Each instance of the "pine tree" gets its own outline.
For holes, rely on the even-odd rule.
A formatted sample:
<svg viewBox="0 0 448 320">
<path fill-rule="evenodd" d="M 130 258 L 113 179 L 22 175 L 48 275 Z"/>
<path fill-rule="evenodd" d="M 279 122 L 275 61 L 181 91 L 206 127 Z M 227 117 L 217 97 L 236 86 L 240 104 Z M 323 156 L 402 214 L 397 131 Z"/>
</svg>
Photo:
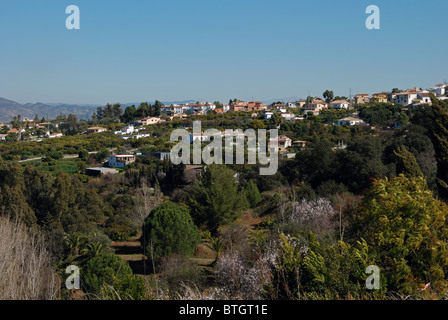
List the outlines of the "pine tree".
<svg viewBox="0 0 448 320">
<path fill-rule="evenodd" d="M 224 225 L 232 222 L 236 220 L 248 206 L 245 192 L 240 192 L 237 180 L 233 171 L 223 165 L 208 165 L 205 169 L 199 182 L 195 184 L 192 191 L 189 196 L 189 204 L 192 209 L 192 217 L 198 225 L 205 224 L 214 233 L 220 225 Z"/>
<path fill-rule="evenodd" d="M 143 230 L 142 245 L 146 248 L 146 253 L 149 259 L 155 261 L 159 261 L 159 259 L 172 254 L 192 255 L 196 247 L 200 241 L 200 236 L 197 228 L 194 224 L 188 210 L 184 207 L 171 202 L 167 202 L 151 210 L 143 226 Z"/>
</svg>

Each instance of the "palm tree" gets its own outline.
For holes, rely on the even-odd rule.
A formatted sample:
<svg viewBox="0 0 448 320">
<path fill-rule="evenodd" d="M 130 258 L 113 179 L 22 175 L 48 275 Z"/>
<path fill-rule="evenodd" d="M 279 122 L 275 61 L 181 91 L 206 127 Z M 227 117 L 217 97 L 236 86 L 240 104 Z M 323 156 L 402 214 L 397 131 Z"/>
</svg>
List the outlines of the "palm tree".
<svg viewBox="0 0 448 320">
<path fill-rule="evenodd" d="M 99 255 L 105 251 L 106 247 L 103 243 L 97 241 L 95 242 L 89 242 L 86 246 L 82 251 L 82 253 L 90 257 L 91 258 Z"/>
<path fill-rule="evenodd" d="M 86 237 L 80 233 L 72 233 L 74 234 L 70 234 L 65 237 L 65 242 L 68 247 L 70 250 L 75 256 L 79 256 L 83 246 L 85 245 L 86 241 Z"/>
<path fill-rule="evenodd" d="M 327 90 L 323 93 L 323 97 L 324 97 L 326 102 L 328 103 L 332 101 L 334 97 L 334 95 L 333 91 Z"/>
<path fill-rule="evenodd" d="M 210 242 L 205 244 L 205 245 L 216 253 L 216 257 L 214 261 L 213 260 L 212 265 L 216 263 L 224 249 L 224 245 L 220 238 L 218 237 L 210 237 Z"/>
</svg>

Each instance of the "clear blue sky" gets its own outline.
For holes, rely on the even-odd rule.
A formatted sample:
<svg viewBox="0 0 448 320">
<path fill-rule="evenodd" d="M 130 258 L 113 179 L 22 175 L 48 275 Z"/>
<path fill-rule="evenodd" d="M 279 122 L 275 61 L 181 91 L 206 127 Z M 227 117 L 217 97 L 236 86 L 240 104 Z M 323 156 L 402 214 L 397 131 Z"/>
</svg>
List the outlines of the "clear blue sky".
<svg viewBox="0 0 448 320">
<path fill-rule="evenodd" d="M 413 0 L 205 0 L 132 0 L 128 1 L 102 0 L 0 0 L 0 96 L 20 102 L 56 102 L 104 104 L 108 102 L 130 102 L 189 99 L 227 102 L 231 98 L 262 100 L 295 96 L 320 95 L 327 89 L 333 90 L 336 95 L 348 95 L 351 87 L 353 93 L 372 93 L 394 88 L 429 87 L 448 79 L 448 0 L 417 1 Z M 381 9 L 381 30 L 369 30 L 365 27 L 366 7 L 373 4 Z M 81 30 L 67 30 L 65 8 L 72 4 L 79 6 L 81 13 Z"/>
</svg>

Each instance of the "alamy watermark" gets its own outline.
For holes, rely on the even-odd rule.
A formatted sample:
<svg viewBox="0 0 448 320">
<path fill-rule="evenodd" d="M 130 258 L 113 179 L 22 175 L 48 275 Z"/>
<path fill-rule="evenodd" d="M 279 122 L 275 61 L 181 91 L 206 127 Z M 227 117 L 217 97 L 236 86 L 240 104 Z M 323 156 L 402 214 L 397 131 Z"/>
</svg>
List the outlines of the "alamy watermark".
<svg viewBox="0 0 448 320">
<path fill-rule="evenodd" d="M 369 275 L 366 280 L 366 288 L 370 290 L 374 290 L 372 289 L 379 290 L 380 288 L 380 270 L 378 266 L 374 265 L 370 265 L 366 268 L 365 273 Z"/>
<path fill-rule="evenodd" d="M 178 142 L 172 149 L 170 155 L 173 164 L 223 164 L 244 164 L 247 153 L 247 164 L 258 164 L 265 165 L 268 167 L 260 167 L 260 175 L 274 175 L 278 169 L 278 129 L 273 129 L 269 130 L 261 129 L 257 130 L 257 132 L 253 129 L 248 129 L 243 132 L 241 129 L 226 129 L 224 133 L 216 129 L 209 129 L 202 132 L 200 121 L 193 121 L 193 132 L 189 133 L 186 129 L 176 129 L 171 133 L 170 142 Z M 202 150 L 202 142 L 210 142 L 205 146 Z M 269 132 L 269 143 L 268 140 L 268 130 Z"/>
<path fill-rule="evenodd" d="M 378 6 L 374 5 L 369 5 L 366 9 L 366 14 L 370 14 L 366 20 L 365 24 L 367 29 L 372 30 L 379 30 L 380 28 L 380 10 Z"/>
<path fill-rule="evenodd" d="M 79 30 L 80 28 L 80 10 L 78 6 L 75 5 L 71 5 L 66 8 L 66 14 L 70 14 L 66 19 L 65 25 L 68 30 L 72 30 L 74 29 Z"/>
<path fill-rule="evenodd" d="M 66 8 L 65 14 L 70 14 L 66 19 L 65 25 L 68 30 L 80 30 L 80 10 L 78 6 L 74 5 L 69 5 Z M 370 30 L 380 30 L 380 8 L 376 5 L 369 5 L 366 9 L 365 13 L 369 15 L 365 22 L 366 28 Z"/>
<path fill-rule="evenodd" d="M 80 274 L 79 267 L 78 267 L 74 265 L 71 265 L 66 268 L 66 273 L 71 275 L 67 277 L 67 278 L 65 282 L 66 288 L 69 290 L 79 290 L 80 288 Z"/>
</svg>

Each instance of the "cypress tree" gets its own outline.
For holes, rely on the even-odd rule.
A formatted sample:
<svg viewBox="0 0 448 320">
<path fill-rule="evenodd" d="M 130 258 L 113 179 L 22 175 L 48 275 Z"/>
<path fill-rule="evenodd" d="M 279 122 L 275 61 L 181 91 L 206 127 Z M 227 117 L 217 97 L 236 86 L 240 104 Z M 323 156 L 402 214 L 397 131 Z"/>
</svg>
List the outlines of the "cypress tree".
<svg viewBox="0 0 448 320">
<path fill-rule="evenodd" d="M 439 100 L 433 95 L 431 95 L 433 114 L 433 121 L 434 127 L 432 128 L 431 137 L 434 147 L 437 164 L 437 185 L 439 190 L 439 194 L 444 200 L 448 200 L 448 108 L 443 102 Z"/>
<path fill-rule="evenodd" d="M 403 174 L 408 177 L 422 177 L 423 175 L 421 170 L 413 154 L 407 150 L 406 146 L 400 145 L 394 153 L 396 157 L 397 161 L 396 163 L 397 167 L 397 174 Z"/>
<path fill-rule="evenodd" d="M 246 195 L 247 199 L 252 207 L 254 207 L 262 201 L 262 199 L 261 195 L 257 186 L 253 181 L 252 178 L 247 184 L 245 188 Z"/>
</svg>

